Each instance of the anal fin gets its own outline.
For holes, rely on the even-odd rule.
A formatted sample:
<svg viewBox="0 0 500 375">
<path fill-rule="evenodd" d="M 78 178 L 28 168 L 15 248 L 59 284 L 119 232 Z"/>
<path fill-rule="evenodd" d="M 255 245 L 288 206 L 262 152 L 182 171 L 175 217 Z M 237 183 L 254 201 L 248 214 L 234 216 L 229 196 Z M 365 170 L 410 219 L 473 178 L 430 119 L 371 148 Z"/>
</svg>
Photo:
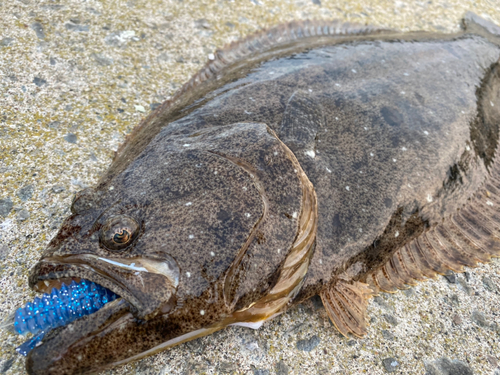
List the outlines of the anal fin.
<svg viewBox="0 0 500 375">
<path fill-rule="evenodd" d="M 323 290 L 320 294 L 323 303 L 332 322 L 342 335 L 346 337 L 351 334 L 357 337 L 363 337 L 367 332 L 368 323 L 366 313 L 369 299 L 372 297 L 372 291 L 367 284 L 356 281 L 347 281 L 339 279 L 334 285 Z"/>
<path fill-rule="evenodd" d="M 439 274 L 443 274 L 449 270 L 462 273 L 464 266 L 474 267 L 481 262 L 488 262 L 491 258 L 500 256 L 500 213 L 497 205 L 488 190 L 493 190 L 492 186 L 485 185 L 489 189 L 481 191 L 469 200 L 468 204 L 448 219 L 431 228 L 395 252 L 384 265 L 367 276 L 366 281 L 375 291 L 394 292 L 427 278 L 432 278 Z M 500 185 L 497 181 L 496 185 Z"/>
</svg>

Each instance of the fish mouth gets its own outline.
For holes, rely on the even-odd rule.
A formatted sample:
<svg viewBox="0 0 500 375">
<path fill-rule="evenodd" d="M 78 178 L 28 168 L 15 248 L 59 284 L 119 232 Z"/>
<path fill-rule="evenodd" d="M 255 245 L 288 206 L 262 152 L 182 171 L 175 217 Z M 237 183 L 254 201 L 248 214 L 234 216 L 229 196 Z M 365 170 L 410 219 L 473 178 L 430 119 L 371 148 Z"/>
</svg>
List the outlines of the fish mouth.
<svg viewBox="0 0 500 375">
<path fill-rule="evenodd" d="M 179 281 L 179 269 L 175 260 L 167 255 L 162 259 L 134 258 L 136 259 L 107 258 L 89 254 L 54 256 L 45 258 L 36 264 L 29 277 L 29 287 L 44 295 L 36 298 L 9 316 L 2 326 L 11 332 L 21 334 L 31 333 L 35 335 L 17 348 L 18 353 L 26 356 L 34 349 L 43 345 L 44 338 L 60 334 L 64 328 L 92 315 L 92 320 L 97 315 L 106 315 L 106 311 L 113 309 L 109 304 L 119 305 L 120 316 L 127 312 L 137 320 L 150 319 L 159 313 L 164 314 L 171 310 L 175 301 L 174 293 Z M 116 320 L 108 316 L 104 325 L 99 329 L 104 329 Z"/>
<path fill-rule="evenodd" d="M 59 289 L 63 283 L 67 284 L 72 281 L 77 282 L 84 279 L 106 288 L 127 301 L 130 305 L 131 311 L 136 317 L 147 320 L 160 312 L 167 312 L 171 297 L 178 285 L 180 271 L 176 261 L 168 255 L 161 259 L 139 258 L 107 258 L 91 254 L 77 254 L 79 255 L 55 256 L 44 258 L 35 266 L 30 275 L 29 280 L 29 286 L 37 292 L 48 293 L 54 288 Z"/>
</svg>

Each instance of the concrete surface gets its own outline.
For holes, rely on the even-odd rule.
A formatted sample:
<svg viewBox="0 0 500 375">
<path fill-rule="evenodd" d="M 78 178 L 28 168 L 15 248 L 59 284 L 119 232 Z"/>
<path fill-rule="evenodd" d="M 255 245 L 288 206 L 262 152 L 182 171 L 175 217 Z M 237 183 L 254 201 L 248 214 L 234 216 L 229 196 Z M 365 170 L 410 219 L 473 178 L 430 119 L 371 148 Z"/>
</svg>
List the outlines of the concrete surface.
<svg viewBox="0 0 500 375">
<path fill-rule="evenodd" d="M 340 19 L 408 30 L 457 31 L 462 14 L 470 10 L 500 24 L 500 2 L 496 0 L 435 0 L 425 1 L 367 0 L 239 1 L 161 0 L 76 1 L 0 0 L 0 291 L 0 319 L 35 296 L 27 287 L 27 274 L 69 210 L 69 205 L 74 192 L 93 184 L 110 163 L 113 153 L 126 135 L 154 106 L 169 97 L 203 64 L 214 49 L 264 27 L 288 20 L 309 18 Z M 314 299 L 295 308 L 256 331 L 239 327 L 233 327 L 138 362 L 105 372 L 109 374 L 380 374 L 500 374 L 500 264 L 498 260 L 465 273 L 427 282 L 407 291 L 378 297 L 370 305 L 369 312 L 372 322 L 369 335 L 362 340 L 344 339 L 332 327 L 320 302 Z M 24 359 L 13 350 L 24 340 L 8 333 L 0 332 L 0 374 L 24 374 Z"/>
</svg>

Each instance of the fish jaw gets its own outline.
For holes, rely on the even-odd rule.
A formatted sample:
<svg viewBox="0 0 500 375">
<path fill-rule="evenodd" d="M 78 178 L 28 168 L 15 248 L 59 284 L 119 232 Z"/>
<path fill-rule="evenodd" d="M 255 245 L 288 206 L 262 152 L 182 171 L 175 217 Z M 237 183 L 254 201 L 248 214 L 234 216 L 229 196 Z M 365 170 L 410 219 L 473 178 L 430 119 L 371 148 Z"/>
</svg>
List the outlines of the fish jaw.
<svg viewBox="0 0 500 375">
<path fill-rule="evenodd" d="M 65 326 L 49 332 L 43 340 L 42 345 L 36 347 L 29 352 L 26 361 L 26 367 L 29 374 L 45 374 L 56 375 L 61 374 L 90 373 L 100 370 L 93 367 L 92 361 L 83 361 L 85 353 L 95 353 L 99 357 L 99 342 L 94 340 L 95 335 L 106 335 L 108 331 L 120 330 L 132 321 L 137 323 L 137 319 L 130 313 L 130 305 L 125 299 L 121 298 L 108 304 L 93 314 L 81 318 Z M 113 348 L 113 342 L 108 342 L 105 350 L 100 349 L 102 353 L 111 350 L 119 350 L 119 342 L 114 342 L 117 347 Z M 81 365 L 75 367 L 75 363 Z"/>
<path fill-rule="evenodd" d="M 96 283 L 112 291 L 123 298 L 129 303 L 131 311 L 137 318 L 147 320 L 162 312 L 167 312 L 179 281 L 179 269 L 174 259 L 169 257 L 159 260 L 145 258 L 127 259 L 102 257 L 91 254 L 81 254 L 58 257 L 50 257 L 42 259 L 33 269 L 29 278 L 30 287 L 39 292 L 48 292 L 62 280 L 83 278 Z"/>
<path fill-rule="evenodd" d="M 129 312 L 130 306 L 124 299 L 117 299 L 90 316 L 83 317 L 45 337 L 42 345 L 34 348 L 28 355 L 26 361 L 26 367 L 29 375 L 50 375 L 93 374 L 120 365 L 124 364 L 180 344 L 212 333 L 223 328 L 219 323 L 207 328 L 199 328 L 185 333 L 183 327 L 167 317 L 160 315 L 148 321 L 144 321 L 136 318 Z"/>
</svg>

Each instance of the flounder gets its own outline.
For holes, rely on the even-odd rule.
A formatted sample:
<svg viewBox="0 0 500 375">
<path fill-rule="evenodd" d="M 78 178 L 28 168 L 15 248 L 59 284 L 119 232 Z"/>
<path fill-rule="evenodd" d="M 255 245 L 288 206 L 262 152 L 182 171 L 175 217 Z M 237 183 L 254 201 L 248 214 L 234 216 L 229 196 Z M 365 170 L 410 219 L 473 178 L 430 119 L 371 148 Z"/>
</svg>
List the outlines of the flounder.
<svg viewBox="0 0 500 375">
<path fill-rule="evenodd" d="M 257 328 L 266 320 L 319 293 L 330 319 L 342 334 L 361 337 L 367 333 L 366 307 L 371 296 L 380 292 L 392 292 L 451 270 L 458 271 L 500 255 L 500 166 L 497 160 L 500 118 L 500 28 L 468 12 L 464 20 L 464 30 L 458 34 L 406 33 L 338 22 L 292 22 L 257 34 L 222 50 L 175 95 L 135 128 L 96 187 L 77 193 L 69 216 L 30 274 L 29 285 L 39 292 L 57 291 L 63 283 L 87 281 L 119 297 L 56 329 L 40 317 L 39 328 L 50 328 L 26 357 L 29 374 L 87 374 L 132 361 L 234 324 Z M 28 316 L 15 324 L 25 324 L 36 317 Z"/>
</svg>

